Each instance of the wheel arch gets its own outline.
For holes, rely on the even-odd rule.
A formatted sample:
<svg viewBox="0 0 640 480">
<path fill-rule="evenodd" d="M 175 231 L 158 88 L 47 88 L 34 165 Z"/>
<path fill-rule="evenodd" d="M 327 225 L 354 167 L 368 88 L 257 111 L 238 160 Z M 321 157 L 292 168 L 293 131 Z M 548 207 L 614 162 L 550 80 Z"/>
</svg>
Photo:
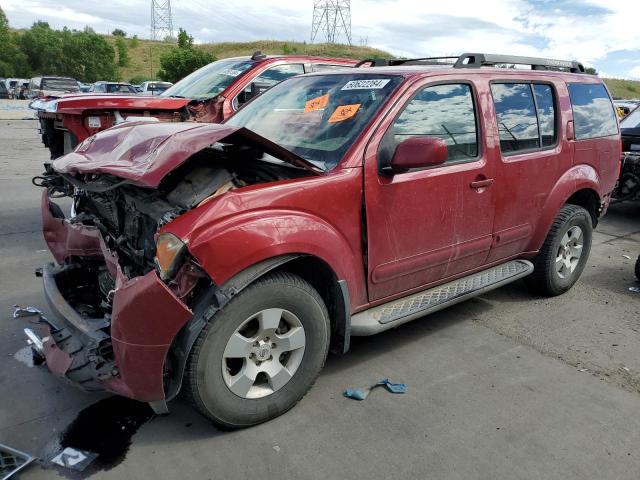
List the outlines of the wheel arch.
<svg viewBox="0 0 640 480">
<path fill-rule="evenodd" d="M 599 176 L 594 168 L 588 165 L 581 164 L 569 169 L 556 183 L 547 197 L 543 207 L 539 222 L 535 229 L 527 250 L 534 253 L 540 249 L 555 219 L 563 205 L 568 204 L 578 205 L 586 209 L 590 214 L 594 228 L 598 221 L 602 203 L 602 199 Z"/>
<path fill-rule="evenodd" d="M 346 281 L 339 279 L 331 267 L 320 258 L 308 254 L 296 253 L 277 256 L 261 261 L 239 272 L 220 286 L 212 285 L 204 290 L 200 298 L 196 301 L 192 317 L 182 328 L 172 343 L 165 362 L 169 375 L 165 383 L 166 401 L 170 400 L 176 396 L 181 389 L 186 362 L 198 336 L 209 320 L 238 294 L 259 279 L 274 271 L 284 271 L 295 274 L 307 281 L 316 289 L 324 301 L 330 316 L 331 328 L 331 352 L 342 354 L 348 352 L 350 341 L 350 306 L 349 295 Z"/>
</svg>

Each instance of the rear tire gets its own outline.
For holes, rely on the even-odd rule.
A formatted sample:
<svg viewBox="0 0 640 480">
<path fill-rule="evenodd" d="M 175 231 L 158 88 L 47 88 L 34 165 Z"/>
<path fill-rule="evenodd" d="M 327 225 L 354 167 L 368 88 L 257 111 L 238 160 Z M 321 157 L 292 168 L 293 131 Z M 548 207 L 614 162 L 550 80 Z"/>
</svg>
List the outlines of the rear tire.
<svg viewBox="0 0 640 480">
<path fill-rule="evenodd" d="M 287 273 L 272 273 L 249 286 L 210 319 L 196 341 L 188 359 L 185 382 L 185 393 L 197 410 L 217 425 L 226 429 L 241 428 L 261 423 L 283 414 L 295 405 L 312 386 L 324 365 L 328 351 L 330 335 L 329 315 L 322 299 L 309 283 L 297 276 Z"/>
<path fill-rule="evenodd" d="M 638 256 L 635 266 L 635 273 L 636 277 L 640 282 L 640 256 Z"/>
<path fill-rule="evenodd" d="M 587 262 L 591 246 L 593 228 L 591 216 L 584 208 L 576 205 L 566 204 L 561 209 L 553 223 L 542 247 L 533 261 L 535 271 L 525 279 L 528 286 L 535 292 L 549 296 L 555 296 L 566 292 L 574 285 L 580 276 Z"/>
</svg>

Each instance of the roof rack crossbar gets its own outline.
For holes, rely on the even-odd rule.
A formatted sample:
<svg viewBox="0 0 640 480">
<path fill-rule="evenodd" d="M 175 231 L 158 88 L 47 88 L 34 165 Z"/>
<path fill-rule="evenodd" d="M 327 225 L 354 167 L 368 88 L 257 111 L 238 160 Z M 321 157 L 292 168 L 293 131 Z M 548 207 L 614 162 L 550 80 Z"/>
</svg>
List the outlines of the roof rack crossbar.
<svg viewBox="0 0 640 480">
<path fill-rule="evenodd" d="M 443 56 L 439 57 L 425 57 L 421 58 L 401 59 L 389 59 L 389 65 L 394 66 L 404 65 L 435 64 L 452 64 L 451 60 L 456 60 L 460 57 L 454 56 Z M 446 62 L 447 59 L 450 62 Z"/>
<path fill-rule="evenodd" d="M 532 57 L 492 54 L 476 53 L 466 53 L 458 56 L 453 68 L 479 68 L 483 66 L 494 66 L 498 64 L 530 65 L 533 70 L 546 70 L 550 68 L 559 68 L 566 69 L 573 73 L 585 73 L 585 69 L 582 63 L 575 61 L 558 60 Z"/>
</svg>

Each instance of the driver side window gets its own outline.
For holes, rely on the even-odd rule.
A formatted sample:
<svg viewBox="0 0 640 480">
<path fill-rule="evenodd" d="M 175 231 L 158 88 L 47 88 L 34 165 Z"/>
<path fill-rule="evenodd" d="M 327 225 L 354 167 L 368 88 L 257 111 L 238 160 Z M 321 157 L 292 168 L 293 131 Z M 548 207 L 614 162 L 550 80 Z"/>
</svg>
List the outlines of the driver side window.
<svg viewBox="0 0 640 480">
<path fill-rule="evenodd" d="M 472 159 L 478 157 L 477 125 L 475 107 L 471 87 L 467 84 L 444 84 L 424 88 L 411 99 L 402 112 L 396 119 L 392 127 L 393 148 L 407 138 L 421 136 L 440 137 L 446 142 L 448 149 L 448 155 L 447 162 L 451 162 Z"/>
</svg>

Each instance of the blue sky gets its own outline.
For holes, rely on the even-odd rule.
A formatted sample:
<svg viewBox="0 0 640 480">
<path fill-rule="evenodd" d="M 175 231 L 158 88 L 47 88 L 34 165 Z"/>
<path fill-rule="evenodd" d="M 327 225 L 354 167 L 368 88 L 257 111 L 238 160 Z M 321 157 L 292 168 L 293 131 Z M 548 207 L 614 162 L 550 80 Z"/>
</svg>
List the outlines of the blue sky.
<svg viewBox="0 0 640 480">
<path fill-rule="evenodd" d="M 470 51 L 531 55 L 577 60 L 594 67 L 605 76 L 640 79 L 640 0 L 459 0 L 455 2 L 439 0 L 352 0 L 352 27 L 354 43 L 366 42 L 370 45 L 404 56 L 421 56 L 455 54 Z M 200 42 L 269 39 L 309 41 L 313 0 L 173 0 L 174 25 L 185 28 Z M 149 36 L 150 0 L 55 0 L 0 0 L 12 26 L 27 27 L 35 20 L 44 20 L 56 27 L 83 28 L 86 24 L 103 34 L 119 28 L 144 38 Z"/>
</svg>

